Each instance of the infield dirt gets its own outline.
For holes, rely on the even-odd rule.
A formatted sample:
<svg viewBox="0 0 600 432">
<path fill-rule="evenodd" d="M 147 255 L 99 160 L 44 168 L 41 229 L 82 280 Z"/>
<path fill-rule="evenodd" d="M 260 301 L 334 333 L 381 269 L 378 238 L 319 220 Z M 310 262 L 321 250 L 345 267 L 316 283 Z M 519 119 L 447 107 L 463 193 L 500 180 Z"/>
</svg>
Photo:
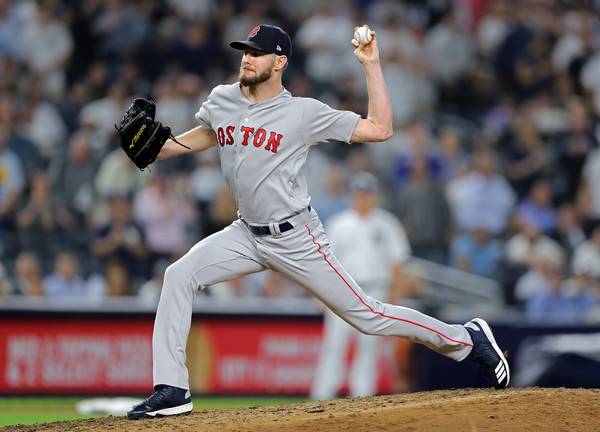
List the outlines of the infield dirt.
<svg viewBox="0 0 600 432">
<path fill-rule="evenodd" d="M 272 431 L 303 432 L 345 431 L 349 432 L 376 431 L 473 431 L 588 431 L 600 431 L 599 389 L 535 388 L 510 388 L 505 390 L 467 389 L 388 395 L 365 398 L 351 398 L 328 401 L 225 410 L 196 410 L 188 415 L 174 417 L 133 421 L 120 417 L 114 417 L 28 425 L 9 426 L 0 428 L 0 432 L 103 432 L 107 431 L 124 432 L 168 432 L 175 431 L 220 432 L 268 432 Z"/>
</svg>

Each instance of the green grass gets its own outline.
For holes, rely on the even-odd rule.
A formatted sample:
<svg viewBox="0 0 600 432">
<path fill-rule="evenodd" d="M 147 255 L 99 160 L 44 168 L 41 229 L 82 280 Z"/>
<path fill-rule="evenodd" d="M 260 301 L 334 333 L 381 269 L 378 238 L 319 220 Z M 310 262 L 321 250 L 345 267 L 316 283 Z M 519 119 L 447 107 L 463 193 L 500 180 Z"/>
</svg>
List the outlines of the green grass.
<svg viewBox="0 0 600 432">
<path fill-rule="evenodd" d="M 103 417 L 107 414 L 84 415 L 78 414 L 75 409 L 76 403 L 87 398 L 66 397 L 62 398 L 52 397 L 1 397 L 0 402 L 0 427 L 21 424 L 29 424 L 90 418 Z M 294 403 L 305 401 L 306 399 L 295 397 L 220 397 L 216 398 L 194 398 L 193 401 L 195 409 L 219 409 L 242 408 L 253 406 L 265 406 Z"/>
</svg>

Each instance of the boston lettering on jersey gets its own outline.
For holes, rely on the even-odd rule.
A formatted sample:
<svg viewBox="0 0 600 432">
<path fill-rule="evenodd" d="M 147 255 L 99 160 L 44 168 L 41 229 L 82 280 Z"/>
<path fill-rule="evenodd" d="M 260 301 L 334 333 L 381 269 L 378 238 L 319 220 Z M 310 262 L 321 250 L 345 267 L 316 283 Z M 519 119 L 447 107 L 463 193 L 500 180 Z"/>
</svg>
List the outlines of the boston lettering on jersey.
<svg viewBox="0 0 600 432">
<path fill-rule="evenodd" d="M 264 129 L 260 128 L 256 130 L 250 127 L 242 126 L 240 129 L 243 135 L 242 145 L 247 146 L 251 144 L 255 147 L 261 147 L 266 141 L 265 150 L 277 153 L 282 137 L 282 135 L 272 131 L 268 132 Z M 217 139 L 221 147 L 234 144 L 234 140 L 233 135 L 235 131 L 235 126 L 229 126 L 225 128 L 221 127 L 217 129 Z"/>
</svg>

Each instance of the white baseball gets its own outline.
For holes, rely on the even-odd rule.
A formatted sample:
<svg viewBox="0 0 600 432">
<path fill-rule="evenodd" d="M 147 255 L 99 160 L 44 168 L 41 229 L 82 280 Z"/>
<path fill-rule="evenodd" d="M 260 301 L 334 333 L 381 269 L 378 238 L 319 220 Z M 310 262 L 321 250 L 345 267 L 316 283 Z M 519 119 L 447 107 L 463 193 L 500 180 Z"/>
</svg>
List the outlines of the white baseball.
<svg viewBox="0 0 600 432">
<path fill-rule="evenodd" d="M 368 44 L 372 39 L 371 31 L 369 28 L 362 26 L 364 27 L 359 27 L 355 30 L 354 35 L 354 39 L 359 42 L 362 40 L 365 44 Z"/>
</svg>

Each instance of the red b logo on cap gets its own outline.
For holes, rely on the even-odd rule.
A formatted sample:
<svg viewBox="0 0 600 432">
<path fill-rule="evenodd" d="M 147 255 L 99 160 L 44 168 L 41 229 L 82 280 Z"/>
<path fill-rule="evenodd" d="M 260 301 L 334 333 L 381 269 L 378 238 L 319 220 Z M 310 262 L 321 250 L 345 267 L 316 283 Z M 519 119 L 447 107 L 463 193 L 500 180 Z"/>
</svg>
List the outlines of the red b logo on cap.
<svg viewBox="0 0 600 432">
<path fill-rule="evenodd" d="M 252 38 L 253 37 L 257 34 L 260 29 L 260 26 L 256 26 L 250 33 L 248 36 L 248 38 Z"/>
</svg>

